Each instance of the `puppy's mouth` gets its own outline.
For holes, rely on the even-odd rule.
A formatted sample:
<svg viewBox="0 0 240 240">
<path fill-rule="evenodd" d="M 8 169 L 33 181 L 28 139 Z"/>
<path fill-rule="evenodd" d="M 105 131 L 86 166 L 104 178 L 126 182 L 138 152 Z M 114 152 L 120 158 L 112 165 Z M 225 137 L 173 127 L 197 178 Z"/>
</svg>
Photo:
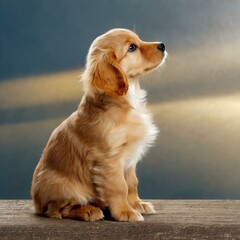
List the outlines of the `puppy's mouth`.
<svg viewBox="0 0 240 240">
<path fill-rule="evenodd" d="M 156 67 L 157 68 L 162 67 L 160 66 L 164 65 L 165 62 L 168 55 L 167 51 L 164 51 L 164 53 L 163 57 L 161 61 Z"/>
<path fill-rule="evenodd" d="M 132 78 L 136 78 L 141 76 L 159 67 L 162 65 L 162 62 L 159 63 L 153 66 L 149 67 L 148 67 L 144 69 L 140 72 L 133 74 L 129 74 L 127 77 L 131 79 Z"/>
<path fill-rule="evenodd" d="M 160 62 L 159 59 L 155 61 L 151 60 L 148 61 L 152 63 L 155 62 L 155 64 L 150 64 L 152 65 L 145 68 L 140 72 L 134 73 L 135 74 L 130 74 L 127 76 L 129 79 L 133 79 L 141 76 L 149 72 L 162 66 L 162 64 L 163 66 L 168 55 L 168 54 L 165 50 L 162 58 Z"/>
<path fill-rule="evenodd" d="M 160 67 L 164 64 L 166 59 L 168 55 L 168 54 L 165 50 L 163 56 L 163 57 L 160 62 L 158 60 L 157 63 L 152 66 L 148 67 L 144 69 L 144 73 L 146 73 L 150 71 Z"/>
</svg>

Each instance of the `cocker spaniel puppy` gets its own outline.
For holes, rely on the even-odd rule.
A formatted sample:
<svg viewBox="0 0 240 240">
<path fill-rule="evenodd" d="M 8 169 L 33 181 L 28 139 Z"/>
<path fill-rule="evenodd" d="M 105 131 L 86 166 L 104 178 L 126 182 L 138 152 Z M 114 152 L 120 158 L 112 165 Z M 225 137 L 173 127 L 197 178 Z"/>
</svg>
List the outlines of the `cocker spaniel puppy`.
<svg viewBox="0 0 240 240">
<path fill-rule="evenodd" d="M 125 29 L 113 29 L 95 39 L 90 48 L 87 58 L 86 68 L 81 77 L 85 88 L 85 93 L 77 110 L 53 131 L 33 175 L 31 194 L 33 199 L 36 213 L 42 215 L 55 218 L 69 218 L 90 221 L 100 220 L 104 217 L 103 210 L 108 208 L 115 221 L 142 221 L 144 217 L 140 214 L 149 214 L 154 213 L 154 208 L 150 203 L 141 201 L 138 195 L 138 180 L 136 176 L 136 164 L 156 138 L 157 128 L 153 125 L 151 116 L 146 108 L 145 91 L 140 88 L 138 77 L 160 66 L 164 61 L 166 53 L 164 44 L 159 42 L 144 42 L 134 33 Z"/>
</svg>

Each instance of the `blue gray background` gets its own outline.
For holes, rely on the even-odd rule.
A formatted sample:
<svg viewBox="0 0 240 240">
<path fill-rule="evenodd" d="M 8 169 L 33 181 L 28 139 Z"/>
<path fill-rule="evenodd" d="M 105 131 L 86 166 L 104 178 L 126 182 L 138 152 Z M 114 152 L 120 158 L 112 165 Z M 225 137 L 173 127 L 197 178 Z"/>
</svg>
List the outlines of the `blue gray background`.
<svg viewBox="0 0 240 240">
<path fill-rule="evenodd" d="M 55 0 L 0 0 L 0 199 L 30 198 L 29 194 L 32 174 L 51 131 L 65 118 L 76 109 L 82 95 L 81 84 L 78 83 L 78 76 L 84 66 L 88 48 L 95 37 L 112 28 L 121 27 L 135 30 L 144 41 L 161 41 L 166 44 L 169 55 L 165 66 L 141 79 L 142 86 L 148 90 L 149 105 L 156 123 L 161 130 L 157 142 L 138 166 L 138 174 L 140 182 L 140 195 L 144 198 L 183 199 L 240 199 L 240 169 L 240 78 L 240 0 L 153 0 L 149 1 L 137 0 L 103 0 L 99 1 Z"/>
</svg>

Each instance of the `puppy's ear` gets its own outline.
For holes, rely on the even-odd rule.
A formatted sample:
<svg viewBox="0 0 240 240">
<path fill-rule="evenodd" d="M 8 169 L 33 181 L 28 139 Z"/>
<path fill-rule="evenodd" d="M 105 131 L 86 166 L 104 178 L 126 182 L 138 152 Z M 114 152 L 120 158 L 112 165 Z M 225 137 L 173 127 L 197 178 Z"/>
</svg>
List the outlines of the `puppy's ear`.
<svg viewBox="0 0 240 240">
<path fill-rule="evenodd" d="M 92 84 L 96 87 L 102 90 L 109 95 L 114 96 L 121 96 L 127 93 L 128 89 L 128 80 L 125 74 L 118 63 L 115 55 L 113 52 L 109 52 L 111 53 L 104 54 L 101 59 L 96 65 L 94 71 L 93 75 Z"/>
</svg>

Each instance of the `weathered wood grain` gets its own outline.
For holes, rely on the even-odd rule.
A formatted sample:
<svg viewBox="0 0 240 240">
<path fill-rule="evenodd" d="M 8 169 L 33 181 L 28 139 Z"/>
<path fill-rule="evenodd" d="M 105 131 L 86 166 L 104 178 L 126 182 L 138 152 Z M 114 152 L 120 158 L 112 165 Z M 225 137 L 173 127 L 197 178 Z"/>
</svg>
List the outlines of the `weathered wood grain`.
<svg viewBox="0 0 240 240">
<path fill-rule="evenodd" d="M 123 223 L 108 220 L 104 220 L 97 222 L 85 222 L 67 219 L 61 220 L 51 219 L 37 216 L 33 214 L 32 202 L 28 200 L 0 200 L 0 239 L 34 239 L 38 240 L 55 239 L 59 240 L 66 239 L 96 239 L 100 240 L 105 239 L 142 239 L 146 240 L 151 239 L 159 239 L 163 240 L 168 239 L 211 239 L 221 240 L 224 239 L 240 239 L 240 201 L 210 201 L 206 200 L 201 201 L 195 200 L 151 200 L 158 212 L 153 215 L 145 215 L 145 222 Z"/>
</svg>

